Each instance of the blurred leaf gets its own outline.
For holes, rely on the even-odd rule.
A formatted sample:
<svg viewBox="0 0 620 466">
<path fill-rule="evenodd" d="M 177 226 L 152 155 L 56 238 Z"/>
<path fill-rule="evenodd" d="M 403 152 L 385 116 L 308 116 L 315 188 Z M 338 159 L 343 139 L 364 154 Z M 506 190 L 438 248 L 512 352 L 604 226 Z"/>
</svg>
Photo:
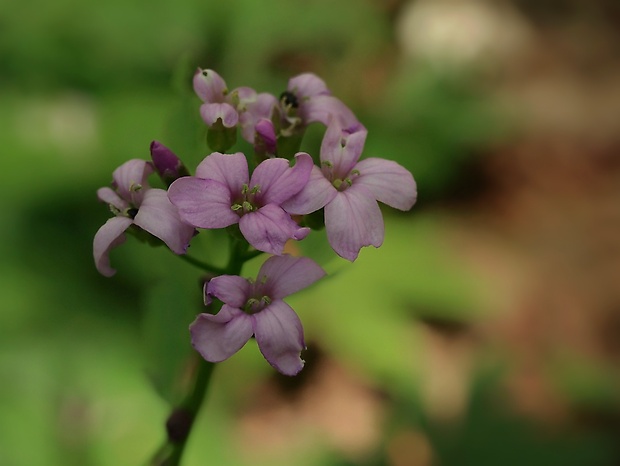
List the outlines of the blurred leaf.
<svg viewBox="0 0 620 466">
<path fill-rule="evenodd" d="M 149 377 L 158 393 L 171 404 L 175 404 L 184 393 L 186 389 L 183 385 L 185 372 L 192 369 L 189 367 L 190 357 L 194 351 L 190 343 L 190 338 L 188 327 L 202 307 L 201 294 L 197 281 L 189 279 L 187 275 L 182 273 L 170 273 L 168 277 L 151 287 L 148 291 L 145 304 L 145 313 L 143 323 L 143 337 L 145 346 L 146 370 Z"/>
</svg>

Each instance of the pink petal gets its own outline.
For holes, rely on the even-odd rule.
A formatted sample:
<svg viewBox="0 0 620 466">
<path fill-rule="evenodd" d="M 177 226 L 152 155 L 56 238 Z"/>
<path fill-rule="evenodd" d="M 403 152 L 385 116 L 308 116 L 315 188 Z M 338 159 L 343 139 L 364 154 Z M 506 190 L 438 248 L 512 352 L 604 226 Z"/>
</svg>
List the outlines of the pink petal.
<svg viewBox="0 0 620 466">
<path fill-rule="evenodd" d="M 361 173 L 358 177 L 354 178 L 354 184 L 364 186 L 371 191 L 375 199 L 392 207 L 405 211 L 410 210 L 415 203 L 417 196 L 417 191 L 416 184 L 410 172 L 406 169 L 394 161 L 377 158 L 368 158 L 358 163 L 354 168 Z"/>
<path fill-rule="evenodd" d="M 317 95 L 305 101 L 302 101 L 299 108 L 299 117 L 303 120 L 306 125 L 315 122 L 319 122 L 328 127 L 332 118 L 343 128 L 349 128 L 359 124 L 355 114 L 340 100 L 330 95 Z"/>
<path fill-rule="evenodd" d="M 317 166 L 313 166 L 309 180 L 303 189 L 293 197 L 281 204 L 281 207 L 290 214 L 299 215 L 305 215 L 316 211 L 322 208 L 336 196 L 337 191 L 330 181 L 326 179 L 322 172 Z"/>
<path fill-rule="evenodd" d="M 99 200 L 113 206 L 120 211 L 122 211 L 129 207 L 129 203 L 120 197 L 115 191 L 108 187 L 104 187 L 97 190 L 97 196 Z"/>
<path fill-rule="evenodd" d="M 260 191 L 256 198 L 260 204 L 274 204 L 279 205 L 303 189 L 308 181 L 313 165 L 312 157 L 305 153 L 298 153 L 295 157 L 295 165 L 290 168 L 288 159 L 278 158 L 268 159 L 259 164 L 254 171 L 250 183 L 250 189 L 257 185 L 260 187 Z"/>
<path fill-rule="evenodd" d="M 125 217 L 112 217 L 96 232 L 93 243 L 93 254 L 96 267 L 101 274 L 107 277 L 113 276 L 117 271 L 110 267 L 109 254 L 111 249 L 123 243 L 126 239 L 125 230 L 133 223 L 132 219 Z"/>
<path fill-rule="evenodd" d="M 383 243 L 384 233 L 384 227 L 382 215 L 378 205 L 371 192 L 363 186 L 354 185 L 346 190 L 338 193 L 335 197 L 325 208 L 325 224 L 328 241 L 336 253 L 342 257 L 351 261 L 356 259 L 362 247 L 372 245 L 378 248 Z"/>
<path fill-rule="evenodd" d="M 163 241 L 171 250 L 177 254 L 185 254 L 190 241 L 194 234 L 194 227 L 187 224 L 182 221 L 176 208 L 170 201 L 166 191 L 161 189 L 151 189 L 146 192 L 141 206 L 134 220 L 135 224 Z"/>
<path fill-rule="evenodd" d="M 200 114 L 203 120 L 208 126 L 212 126 L 220 119 L 221 119 L 223 126 L 227 128 L 231 128 L 236 126 L 238 122 L 238 114 L 236 109 L 227 103 L 203 103 L 200 108 Z"/>
<path fill-rule="evenodd" d="M 249 175 L 247 160 L 244 154 L 240 152 L 232 154 L 223 154 L 216 152 L 206 157 L 196 168 L 196 177 L 205 179 L 209 179 L 217 181 L 227 186 L 231 193 L 240 194 L 242 189 L 243 185 L 248 183 Z"/>
<path fill-rule="evenodd" d="M 206 287 L 205 300 L 206 303 L 210 302 L 210 297 L 214 296 L 230 306 L 237 308 L 241 308 L 245 305 L 251 294 L 252 287 L 248 280 L 242 277 L 234 275 L 222 275 L 214 278 L 209 281 Z"/>
<path fill-rule="evenodd" d="M 362 127 L 357 131 L 350 133 L 341 126 L 338 121 L 331 119 L 322 142 L 320 152 L 320 157 L 323 173 L 327 175 L 332 174 L 331 180 L 338 178 L 342 179 L 348 175 L 358 161 L 363 149 L 367 133 L 367 131 Z M 326 161 L 330 165 L 324 165 Z"/>
<path fill-rule="evenodd" d="M 214 180 L 191 177 L 183 177 L 172 183 L 168 191 L 168 196 L 172 204 L 177 207 L 180 218 L 187 223 L 196 227 L 212 229 L 223 228 L 239 222 L 239 216 L 231 209 L 232 201 L 231 194 L 227 186 Z"/>
<path fill-rule="evenodd" d="M 113 173 L 113 184 L 121 198 L 137 207 L 140 205 L 144 191 L 149 187 L 147 179 L 154 169 L 152 164 L 144 160 L 132 159 L 119 166 Z"/>
<path fill-rule="evenodd" d="M 216 363 L 225 360 L 241 349 L 254 333 L 251 316 L 238 309 L 224 305 L 217 315 L 203 313 L 199 315 L 190 326 L 190 330 L 192 345 L 202 356 L 205 360 Z"/>
<path fill-rule="evenodd" d="M 254 143 L 255 126 L 259 120 L 264 119 L 271 120 L 274 108 L 278 105 L 278 101 L 276 97 L 267 93 L 261 93 L 256 96 L 256 100 L 250 103 L 245 103 L 245 110 L 239 114 L 239 120 L 242 131 L 242 135 L 245 140 L 251 143 Z"/>
<path fill-rule="evenodd" d="M 305 347 L 302 324 L 293 309 L 282 300 L 275 300 L 267 307 L 258 313 L 253 315 L 254 321 L 254 332 L 259 349 L 267 361 L 277 370 L 285 375 L 293 376 L 300 372 L 304 365 L 304 361 L 300 357 L 301 352 Z"/>
<path fill-rule="evenodd" d="M 260 268 L 256 282 L 261 283 L 265 280 L 263 287 L 264 293 L 274 299 L 281 299 L 309 286 L 326 275 L 325 271 L 317 264 L 312 260 L 306 257 L 295 257 L 287 255 L 281 256 L 273 256 L 266 260 Z"/>
<path fill-rule="evenodd" d="M 301 100 L 305 98 L 323 94 L 328 95 L 331 93 L 323 80 L 314 74 L 310 73 L 304 73 L 297 76 L 290 78 L 288 83 L 287 90 L 293 93 Z"/>
<path fill-rule="evenodd" d="M 193 85 L 195 93 L 205 102 L 214 103 L 219 102 L 223 102 L 224 97 L 227 92 L 226 84 L 219 74 L 212 70 L 198 68 L 193 77 Z"/>
<path fill-rule="evenodd" d="M 288 239 L 302 239 L 311 231 L 307 228 L 300 228 L 282 208 L 273 204 L 269 204 L 256 211 L 245 214 L 239 221 L 239 226 L 242 234 L 251 245 L 258 250 L 269 253 L 278 255 L 282 254 L 285 244 Z"/>
</svg>

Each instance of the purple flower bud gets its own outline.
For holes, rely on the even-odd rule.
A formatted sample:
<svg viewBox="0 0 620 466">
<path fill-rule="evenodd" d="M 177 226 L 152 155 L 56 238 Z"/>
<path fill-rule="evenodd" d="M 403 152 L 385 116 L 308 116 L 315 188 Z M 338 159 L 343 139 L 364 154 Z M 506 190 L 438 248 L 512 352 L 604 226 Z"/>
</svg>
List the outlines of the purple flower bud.
<svg viewBox="0 0 620 466">
<path fill-rule="evenodd" d="M 276 153 L 276 135 L 274 126 L 271 120 L 264 118 L 259 120 L 255 127 L 254 149 L 256 154 L 263 159 L 266 158 L 273 157 Z"/>
<path fill-rule="evenodd" d="M 157 141 L 152 141 L 150 148 L 151 156 L 155 169 L 164 183 L 168 186 L 177 179 L 184 176 L 189 176 L 189 172 L 180 159 L 168 148 L 159 142 Z"/>
</svg>

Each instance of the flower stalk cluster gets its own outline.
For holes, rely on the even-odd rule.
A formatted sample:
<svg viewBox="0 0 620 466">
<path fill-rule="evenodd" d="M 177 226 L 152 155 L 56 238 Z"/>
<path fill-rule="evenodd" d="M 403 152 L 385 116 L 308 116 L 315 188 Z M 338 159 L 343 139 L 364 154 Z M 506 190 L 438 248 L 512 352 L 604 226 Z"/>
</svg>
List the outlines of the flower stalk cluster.
<svg viewBox="0 0 620 466">
<path fill-rule="evenodd" d="M 99 272 L 108 278 L 116 273 L 109 262 L 110 251 L 124 242 L 127 231 L 165 245 L 174 253 L 213 275 L 204 288 L 205 310 L 189 326 L 191 343 L 201 357 L 210 364 L 224 361 L 237 352 L 253 337 L 266 360 L 279 372 L 293 377 L 303 369 L 302 355 L 305 345 L 301 319 L 283 299 L 311 285 L 327 274 L 311 258 L 290 256 L 284 252 L 288 241 L 303 241 L 314 230 L 324 229 L 330 246 L 338 256 L 353 262 L 363 247 L 383 245 L 384 225 L 379 202 L 403 211 L 409 210 L 417 200 L 416 184 L 410 172 L 396 162 L 379 158 L 361 158 L 368 132 L 348 107 L 331 93 L 323 80 L 309 72 L 291 78 L 286 89 L 278 96 L 244 87 L 229 90 L 223 78 L 213 70 L 199 68 L 192 79 L 195 92 L 202 103 L 196 108 L 206 126 L 208 143 L 212 151 L 191 172 L 174 152 L 156 140 L 150 145 L 151 160 L 129 160 L 114 171 L 111 186 L 98 189 L 98 199 L 108 205 L 113 215 L 95 234 L 93 247 L 94 261 Z M 228 267 L 213 267 L 187 254 L 194 237 L 205 229 L 237 229 L 237 235 L 231 235 L 231 255 Z M 307 127 L 313 123 L 323 124 L 325 130 L 319 154 L 314 158 L 299 149 Z M 243 262 L 263 253 L 268 254 L 255 280 L 241 276 Z M 239 135 L 253 146 L 253 153 L 231 152 Z M 150 187 L 149 176 L 157 174 L 165 188 Z"/>
</svg>

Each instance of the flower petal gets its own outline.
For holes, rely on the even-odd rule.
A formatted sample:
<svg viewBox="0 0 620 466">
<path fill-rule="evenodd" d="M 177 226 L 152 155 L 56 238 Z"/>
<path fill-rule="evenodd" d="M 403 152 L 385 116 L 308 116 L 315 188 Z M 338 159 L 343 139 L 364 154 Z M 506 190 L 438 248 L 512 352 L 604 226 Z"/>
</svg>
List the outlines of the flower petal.
<svg viewBox="0 0 620 466">
<path fill-rule="evenodd" d="M 245 214 L 239 221 L 239 226 L 242 234 L 251 245 L 258 250 L 269 253 L 279 255 L 283 253 L 284 245 L 288 239 L 302 239 L 309 233 L 310 229 L 299 227 L 281 207 L 273 204 L 269 204 L 256 211 Z"/>
<path fill-rule="evenodd" d="M 289 79 L 287 90 L 295 94 L 300 99 L 311 97 L 324 94 L 329 96 L 330 92 L 324 81 L 313 73 L 304 73 Z"/>
<path fill-rule="evenodd" d="M 311 259 L 306 257 L 295 257 L 288 255 L 281 256 L 273 256 L 266 260 L 260 268 L 256 282 L 258 284 L 263 283 L 262 288 L 264 294 L 269 296 L 273 299 L 280 299 L 295 293 L 309 286 L 326 275 L 325 271 Z"/>
<path fill-rule="evenodd" d="M 312 158 L 307 153 L 298 153 L 295 157 L 296 162 L 294 166 L 290 168 L 288 159 L 278 158 L 268 159 L 259 164 L 254 171 L 249 184 L 250 188 L 258 185 L 260 190 L 256 197 L 257 201 L 262 205 L 269 204 L 274 204 L 279 205 L 303 189 L 307 183 L 313 166 Z"/>
<path fill-rule="evenodd" d="M 120 197 L 115 191 L 108 187 L 104 187 L 97 190 L 97 196 L 99 200 L 113 206 L 121 212 L 129 207 L 129 203 L 125 200 Z"/>
<path fill-rule="evenodd" d="M 239 221 L 239 217 L 231 208 L 232 203 L 231 194 L 227 186 L 214 180 L 191 177 L 184 177 L 173 182 L 168 191 L 168 196 L 172 204 L 177 207 L 181 219 L 187 223 L 196 227 L 209 229 L 224 228 Z"/>
<path fill-rule="evenodd" d="M 238 114 L 236 109 L 228 103 L 208 103 L 208 102 L 201 105 L 200 110 L 200 114 L 203 120 L 208 126 L 213 126 L 221 118 L 223 126 L 230 128 L 235 127 L 238 122 Z"/>
<path fill-rule="evenodd" d="M 107 220 L 107 222 L 99 229 L 95 235 L 93 243 L 93 254 L 96 267 L 101 274 L 107 277 L 113 276 L 117 271 L 110 267 L 109 254 L 111 249 L 123 243 L 126 239 L 125 230 L 133 223 L 132 219 L 125 217 L 114 217 Z"/>
<path fill-rule="evenodd" d="M 276 97 L 267 93 L 261 93 L 256 96 L 256 100 L 250 103 L 245 103 L 245 111 L 240 112 L 239 117 L 239 121 L 242 132 L 242 137 L 247 141 L 254 144 L 255 128 L 259 120 L 264 119 L 271 120 L 274 108 L 278 105 L 278 101 Z"/>
<path fill-rule="evenodd" d="M 219 102 L 223 102 L 224 97 L 227 92 L 227 87 L 225 82 L 218 73 L 209 69 L 202 69 L 198 68 L 193 77 L 193 85 L 195 93 L 205 102 L 214 103 Z"/>
<path fill-rule="evenodd" d="M 246 279 L 242 277 L 234 275 L 221 275 L 212 279 L 207 283 L 205 293 L 205 303 L 210 303 L 210 297 L 214 296 L 230 306 L 237 308 L 242 308 L 246 303 L 250 296 L 252 288 L 250 282 Z"/>
<path fill-rule="evenodd" d="M 375 199 L 392 207 L 405 211 L 410 210 L 415 203 L 417 196 L 417 191 L 416 184 L 410 172 L 406 169 L 394 161 L 377 158 L 369 158 L 359 162 L 355 167 L 361 174 L 353 180 L 356 185 L 362 185 L 372 192 Z"/>
<path fill-rule="evenodd" d="M 205 158 L 196 168 L 196 177 L 205 179 L 209 179 L 217 181 L 227 186 L 231 193 L 240 194 L 242 189 L 243 185 L 248 183 L 249 175 L 247 160 L 244 154 L 240 152 L 232 154 L 225 154 L 214 152 Z"/>
<path fill-rule="evenodd" d="M 145 190 L 149 188 L 147 179 L 154 169 L 152 164 L 144 160 L 132 159 L 119 166 L 113 173 L 113 185 L 116 189 L 120 197 L 137 207 L 140 205 Z"/>
<path fill-rule="evenodd" d="M 307 125 L 314 122 L 319 122 L 328 127 L 332 118 L 339 123 L 342 128 L 349 128 L 360 124 L 352 111 L 340 100 L 330 95 L 317 95 L 305 101 L 303 101 L 299 108 L 299 116 L 303 121 Z"/>
<path fill-rule="evenodd" d="M 171 203 L 165 190 L 161 189 L 149 189 L 145 194 L 142 204 L 137 214 L 134 219 L 135 224 L 163 241 L 171 250 L 177 254 L 185 254 L 190 241 L 194 234 L 194 227 L 183 222 L 180 217 L 176 207 Z"/>
<path fill-rule="evenodd" d="M 304 365 L 304 361 L 300 357 L 301 352 L 305 347 L 302 324 L 293 309 L 282 300 L 274 300 L 270 305 L 258 313 L 253 315 L 254 321 L 254 332 L 259 349 L 267 361 L 277 370 L 285 375 L 293 376 L 300 372 Z"/>
<path fill-rule="evenodd" d="M 362 153 L 367 133 L 366 129 L 360 125 L 355 132 L 350 132 L 343 127 L 338 121 L 331 119 L 323 138 L 320 151 L 320 159 L 322 163 L 322 169 L 324 174 L 331 179 L 344 179 L 354 167 Z"/>
<path fill-rule="evenodd" d="M 322 208 L 336 196 L 337 191 L 331 183 L 317 166 L 313 166 L 309 180 L 301 191 L 288 200 L 281 204 L 282 208 L 289 213 L 295 215 L 305 215 L 316 211 Z"/>
<path fill-rule="evenodd" d="M 202 356 L 207 361 L 216 363 L 227 359 L 241 349 L 250 338 L 254 332 L 252 324 L 252 317 L 238 309 L 224 305 L 216 315 L 203 313 L 199 315 L 189 328 L 191 336 L 192 345 Z"/>
<path fill-rule="evenodd" d="M 362 247 L 372 245 L 378 248 L 383 243 L 384 233 L 384 227 L 382 215 L 379 207 L 371 192 L 363 186 L 354 185 L 346 190 L 337 194 L 334 198 L 325 208 L 325 224 L 328 241 L 336 253 L 342 257 L 351 261 L 356 259 Z"/>
</svg>

